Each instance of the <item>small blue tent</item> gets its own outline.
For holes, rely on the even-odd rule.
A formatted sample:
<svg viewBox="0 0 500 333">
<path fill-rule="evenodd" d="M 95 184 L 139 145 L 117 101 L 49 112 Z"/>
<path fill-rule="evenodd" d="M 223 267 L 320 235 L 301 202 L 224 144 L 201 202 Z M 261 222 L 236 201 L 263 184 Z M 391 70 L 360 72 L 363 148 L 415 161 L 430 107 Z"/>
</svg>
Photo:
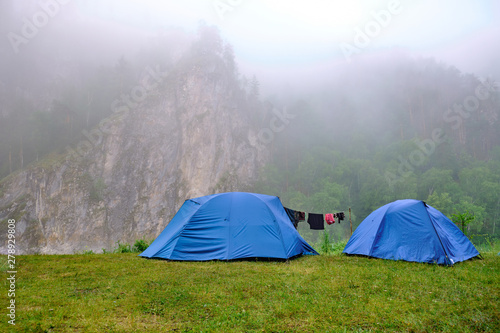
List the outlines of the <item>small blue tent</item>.
<svg viewBox="0 0 500 333">
<path fill-rule="evenodd" d="M 158 258 L 174 260 L 191 260 L 195 261 L 214 260 L 224 260 L 259 257 L 287 259 L 302 254 L 318 254 L 299 234 L 288 217 L 281 202 L 278 197 L 259 194 L 236 192 L 231 192 L 212 195 L 186 200 L 171 221 L 156 239 L 140 256 L 150 258 Z"/>
<path fill-rule="evenodd" d="M 442 213 L 421 201 L 410 199 L 394 201 L 379 208 L 370 214 L 357 228 L 349 240 L 343 252 L 347 254 L 365 255 L 378 258 L 442 264 L 449 265 L 481 255 L 459 228 Z"/>
</svg>

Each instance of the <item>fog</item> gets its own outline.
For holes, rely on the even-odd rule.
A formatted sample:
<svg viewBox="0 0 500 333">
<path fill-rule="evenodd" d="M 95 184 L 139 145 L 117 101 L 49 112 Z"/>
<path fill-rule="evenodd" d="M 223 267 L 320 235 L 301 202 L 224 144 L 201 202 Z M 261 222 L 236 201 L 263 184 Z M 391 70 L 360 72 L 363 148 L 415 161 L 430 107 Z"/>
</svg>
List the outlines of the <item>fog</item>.
<svg viewBox="0 0 500 333">
<path fill-rule="evenodd" d="M 15 57 L 17 66 L 23 67 L 44 58 L 66 57 L 67 62 L 76 63 L 115 61 L 121 54 L 132 58 L 145 46 L 146 41 L 173 27 L 177 27 L 193 34 L 200 21 L 217 26 L 223 38 L 234 46 L 236 60 L 242 73 L 250 77 L 255 74 L 269 93 L 275 93 L 286 87 L 300 90 L 322 83 L 322 79 L 334 76 L 339 69 L 355 66 L 360 59 L 396 51 L 414 56 L 433 57 L 438 61 L 457 67 L 460 71 L 473 73 L 477 75 L 499 77 L 500 70 L 496 60 L 500 55 L 500 3 L 493 1 L 350 1 L 291 1 L 280 0 L 268 1 L 220 0 L 198 1 L 144 1 L 134 0 L 80 1 L 32 0 L 16 1 L 2 0 L 2 57 L 4 64 Z M 26 29 L 26 20 L 31 21 L 41 11 L 45 11 L 52 17 L 45 23 L 43 17 L 37 16 L 42 26 L 34 36 L 22 37 Z"/>
<path fill-rule="evenodd" d="M 409 197 L 427 198 L 435 189 L 416 189 L 416 179 L 433 168 L 452 170 L 454 182 L 459 183 L 460 169 L 455 162 L 463 159 L 463 155 L 485 162 L 495 158 L 500 140 L 498 82 L 500 75 L 500 3 L 496 1 L 361 1 L 267 1 L 223 0 L 196 1 L 82 0 L 0 0 L 0 113 L 1 117 L 0 176 L 5 176 L 53 151 L 77 143 L 82 131 L 90 129 L 112 113 L 113 101 L 139 82 L 144 71 L 174 69 L 185 56 L 196 65 L 216 68 L 202 58 L 218 59 L 227 66 L 224 75 L 235 78 L 245 111 L 251 112 L 256 132 L 269 125 L 271 108 L 294 109 L 299 120 L 288 126 L 271 145 L 274 167 L 289 166 L 290 156 L 281 156 L 282 148 L 292 144 L 309 154 L 309 147 L 321 147 L 332 156 L 340 152 L 370 163 L 386 155 L 385 162 L 372 166 L 387 183 L 392 183 L 387 170 L 395 171 L 405 158 L 397 155 L 398 151 L 407 151 L 415 144 L 408 141 L 431 139 L 435 129 L 444 129 L 449 139 L 445 151 L 428 159 L 429 163 L 412 170 L 413 177 L 403 177 L 401 191 L 392 190 L 386 198 Z M 297 170 L 287 170 L 292 178 L 302 179 L 300 160 L 294 161 Z M 261 189 L 270 193 L 281 191 L 283 185 L 277 184 L 274 188 Z M 363 204 L 366 211 L 379 203 Z M 486 207 L 494 217 L 496 207 Z M 314 185 L 307 195 L 319 190 Z M 317 172 L 330 177 L 326 169 Z M 360 182 L 357 194 L 364 193 Z M 335 124 L 335 131 L 330 130 L 329 124 Z"/>
<path fill-rule="evenodd" d="M 495 234 L 500 191 L 499 170 L 492 161 L 500 160 L 500 101 L 498 80 L 500 76 L 500 3 L 496 1 L 399 1 L 395 0 L 361 1 L 210 0 L 206 1 L 72 0 L 0 0 L 0 158 L 0 177 L 4 177 L 55 151 L 63 152 L 82 138 L 82 134 L 113 113 L 113 102 L 140 82 L 145 73 L 204 68 L 204 75 L 225 78 L 224 86 L 234 86 L 233 93 L 256 133 L 269 127 L 276 111 L 292 110 L 290 116 L 265 148 L 271 155 L 268 167 L 257 182 L 255 191 L 281 196 L 285 202 L 295 202 L 302 210 L 306 207 L 320 211 L 326 207 L 354 207 L 362 215 L 383 204 L 399 198 L 416 198 L 433 202 L 448 214 L 474 208 L 480 216 L 477 229 Z M 465 184 L 480 183 L 491 193 L 482 200 L 476 199 L 484 194 Z M 449 183 L 424 182 L 428 174 L 437 179 L 448 179 Z M 411 164 L 415 151 L 425 157 Z M 472 178 L 479 173 L 488 175 L 482 181 Z"/>
</svg>

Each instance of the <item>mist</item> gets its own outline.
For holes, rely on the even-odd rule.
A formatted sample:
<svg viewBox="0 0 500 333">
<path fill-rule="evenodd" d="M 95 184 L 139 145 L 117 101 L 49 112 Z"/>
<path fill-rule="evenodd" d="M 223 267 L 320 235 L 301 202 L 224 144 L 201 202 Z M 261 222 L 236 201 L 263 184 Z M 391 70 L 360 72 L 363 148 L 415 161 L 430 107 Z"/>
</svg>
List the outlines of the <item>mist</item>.
<svg viewBox="0 0 500 333">
<path fill-rule="evenodd" d="M 5 323 L 31 332 L 296 331 L 500 332 L 498 291 L 500 257 L 500 0 L 0 0 L 0 230 L 0 249 Z"/>
<path fill-rule="evenodd" d="M 0 0 L 0 91 L 1 113 L 0 177 L 6 177 L 53 154 L 65 154 L 105 119 L 114 115 L 117 102 L 122 103 L 152 73 L 175 73 L 179 78 L 191 71 L 202 71 L 210 81 L 225 77 L 223 86 L 235 86 L 230 94 L 254 136 L 248 141 L 269 152 L 269 159 L 254 182 L 252 190 L 280 196 L 285 203 L 318 212 L 353 207 L 359 219 L 386 202 L 405 197 L 431 201 L 448 215 L 465 210 L 474 210 L 480 222 L 471 230 L 497 234 L 499 171 L 496 164 L 500 158 L 499 115 L 500 2 L 492 1 L 324 1 L 292 2 L 281 0 L 268 1 L 222 0 L 154 1 Z M 184 81 L 169 78 L 169 88 L 154 94 L 167 96 L 166 90 L 183 87 Z M 476 181 L 490 189 L 491 199 L 468 185 Z M 449 181 L 445 183 L 425 181 L 427 177 Z M 138 99 L 147 106 L 150 96 Z M 476 173 L 484 173 L 484 179 L 474 179 Z M 283 122 L 276 126 L 276 116 Z"/>
<path fill-rule="evenodd" d="M 200 21 L 217 26 L 223 38 L 233 45 L 237 62 L 242 73 L 248 76 L 256 75 L 270 93 L 277 92 L 286 84 L 300 90 L 322 84 L 323 80 L 336 75 L 339 70 L 356 66 L 357 61 L 395 51 L 417 57 L 432 57 L 464 72 L 484 76 L 498 76 L 500 71 L 496 60 L 500 52 L 500 47 L 497 42 L 500 31 L 498 16 L 500 12 L 499 4 L 493 1 L 441 1 L 437 3 L 430 1 L 351 1 L 314 1 L 309 3 L 278 1 L 184 1 L 180 4 L 174 1 L 26 1 L 18 2 L 2 0 L 2 57 L 4 64 L 14 60 L 22 67 L 41 61 L 43 57 L 62 58 L 74 65 L 89 63 L 97 65 L 112 62 L 119 56 L 134 57 L 153 39 L 169 29 L 177 28 L 189 33 L 194 33 Z M 23 37 L 23 33 L 31 32 L 26 26 L 34 17 L 40 21 L 38 31 L 31 36 Z M 44 11 L 50 17 L 45 24 Z"/>
</svg>

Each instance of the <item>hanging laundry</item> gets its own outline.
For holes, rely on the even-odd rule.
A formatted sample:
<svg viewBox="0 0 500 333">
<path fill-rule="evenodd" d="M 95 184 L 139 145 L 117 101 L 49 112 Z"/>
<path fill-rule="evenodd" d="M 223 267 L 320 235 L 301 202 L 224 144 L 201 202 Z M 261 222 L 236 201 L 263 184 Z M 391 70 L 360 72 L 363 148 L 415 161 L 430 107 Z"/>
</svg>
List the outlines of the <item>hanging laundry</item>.
<svg viewBox="0 0 500 333">
<path fill-rule="evenodd" d="M 299 211 L 295 211 L 294 218 L 294 225 L 297 230 L 298 224 L 300 221 L 300 213 Z"/>
<path fill-rule="evenodd" d="M 334 224 L 335 223 L 334 214 L 326 214 L 325 217 L 325 219 L 328 225 Z"/>
<path fill-rule="evenodd" d="M 324 218 L 323 214 L 320 214 L 308 213 L 308 218 L 307 222 L 310 226 L 310 229 L 315 230 L 324 230 Z"/>
<path fill-rule="evenodd" d="M 305 221 L 305 212 L 300 212 L 299 210 L 299 221 Z"/>
<path fill-rule="evenodd" d="M 294 226 L 296 229 L 297 227 L 297 225 L 295 223 L 295 213 L 297 213 L 293 210 L 286 207 L 284 207 L 285 211 L 287 214 L 287 215 Z"/>
<path fill-rule="evenodd" d="M 339 212 L 341 213 L 337 213 L 337 215 L 339 219 L 339 224 L 340 222 L 340 221 L 344 220 L 345 216 L 344 212 Z"/>
</svg>

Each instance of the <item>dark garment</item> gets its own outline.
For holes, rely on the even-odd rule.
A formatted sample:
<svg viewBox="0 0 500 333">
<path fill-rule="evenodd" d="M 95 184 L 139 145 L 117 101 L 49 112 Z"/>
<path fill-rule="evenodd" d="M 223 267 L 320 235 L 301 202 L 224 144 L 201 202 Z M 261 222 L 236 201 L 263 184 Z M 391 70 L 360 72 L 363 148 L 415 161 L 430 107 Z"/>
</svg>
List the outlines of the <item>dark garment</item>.
<svg viewBox="0 0 500 333">
<path fill-rule="evenodd" d="M 338 213 L 334 213 L 333 216 L 335 219 L 338 218 L 338 223 L 340 223 L 340 221 L 344 220 L 345 216 L 344 212 L 340 212 Z"/>
<path fill-rule="evenodd" d="M 345 216 L 344 212 L 339 212 L 341 213 L 337 213 L 337 215 L 339 219 L 339 224 L 340 222 L 340 221 L 344 220 Z"/>
<path fill-rule="evenodd" d="M 292 223 L 296 228 L 295 221 L 295 211 L 286 207 L 284 207 L 285 210 L 289 218 Z"/>
<path fill-rule="evenodd" d="M 308 215 L 308 219 L 307 221 L 310 226 L 310 229 L 317 230 L 324 230 L 324 218 L 323 214 L 319 214 L 309 213 Z"/>
<path fill-rule="evenodd" d="M 295 211 L 294 220 L 294 225 L 297 230 L 298 224 L 300 221 L 300 213 L 299 211 Z"/>
<path fill-rule="evenodd" d="M 299 221 L 305 221 L 305 212 L 298 212 L 299 214 Z"/>
</svg>

